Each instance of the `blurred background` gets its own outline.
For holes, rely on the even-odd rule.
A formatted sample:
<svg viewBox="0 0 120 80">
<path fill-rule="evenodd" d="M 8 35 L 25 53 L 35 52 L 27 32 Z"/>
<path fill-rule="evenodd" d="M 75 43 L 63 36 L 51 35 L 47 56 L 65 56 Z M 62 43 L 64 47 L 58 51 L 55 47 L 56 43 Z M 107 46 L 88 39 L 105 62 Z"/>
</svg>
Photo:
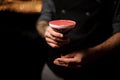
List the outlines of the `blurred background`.
<svg viewBox="0 0 120 80">
<path fill-rule="evenodd" d="M 42 69 L 42 66 L 41 68 L 38 65 L 38 63 L 42 63 L 42 61 L 40 59 L 45 55 L 41 55 L 42 50 L 44 50 L 44 46 L 43 48 L 44 43 L 42 42 L 42 38 L 39 37 L 37 33 L 35 28 L 36 24 L 36 22 L 41 13 L 42 1 L 40 0 L 0 0 L 0 44 L 1 62 L 2 68 L 1 72 L 4 76 L 5 74 L 4 80 L 6 80 L 6 78 L 11 79 L 15 78 L 15 80 L 23 77 L 29 79 L 27 78 L 31 78 L 30 74 L 35 73 L 38 68 L 39 67 L 39 69 Z M 36 70 L 31 70 L 34 69 L 35 69 L 36 67 Z M 22 80 L 24 80 L 23 78 Z"/>
<path fill-rule="evenodd" d="M 45 66 L 43 69 L 44 64 L 44 59 L 45 61 L 47 51 L 46 50 L 46 43 L 44 43 L 42 38 L 37 34 L 35 26 L 39 16 L 41 15 L 42 1 L 43 0 L 0 0 L 0 51 L 2 59 L 1 65 L 2 64 L 3 73 L 1 74 L 5 74 L 5 75 L 4 79 L 6 80 L 6 78 L 11 79 L 19 79 L 26 80 L 30 79 L 35 80 L 39 80 L 40 75 L 42 71 L 44 69 L 42 76 L 42 80 L 61 80 L 61 79 L 54 75 L 45 64 Z"/>
<path fill-rule="evenodd" d="M 0 0 L 0 29 L 1 27 L 0 31 L 1 35 L 0 33 L 1 37 L 2 35 L 1 40 L 3 39 L 3 42 L 1 42 L 7 45 L 8 46 L 9 46 L 8 44 L 11 44 L 10 40 L 11 42 L 12 40 L 12 44 L 16 42 L 17 41 L 19 41 L 18 38 L 22 40 L 26 40 L 22 38 L 30 39 L 34 40 L 37 36 L 35 29 L 36 23 L 37 20 L 40 15 L 42 5 L 42 1 L 40 0 Z M 19 43 L 22 45 L 21 43 L 23 42 Z"/>
</svg>

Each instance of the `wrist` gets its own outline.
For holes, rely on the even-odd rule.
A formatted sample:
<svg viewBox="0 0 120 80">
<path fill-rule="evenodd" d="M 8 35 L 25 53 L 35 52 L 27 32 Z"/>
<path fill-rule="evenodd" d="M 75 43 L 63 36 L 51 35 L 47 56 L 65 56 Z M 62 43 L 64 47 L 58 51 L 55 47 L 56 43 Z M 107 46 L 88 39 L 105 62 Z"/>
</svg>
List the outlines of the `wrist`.
<svg viewBox="0 0 120 80">
<path fill-rule="evenodd" d="M 44 36 L 45 31 L 48 26 L 48 22 L 44 21 L 39 21 L 37 24 L 36 28 L 38 33 L 41 37 L 45 37 Z"/>
<path fill-rule="evenodd" d="M 98 54 L 98 50 L 95 48 L 88 48 L 83 51 L 84 55 L 82 59 L 82 61 L 81 65 L 86 65 L 96 60 L 96 58 L 97 60 L 99 55 Z"/>
</svg>

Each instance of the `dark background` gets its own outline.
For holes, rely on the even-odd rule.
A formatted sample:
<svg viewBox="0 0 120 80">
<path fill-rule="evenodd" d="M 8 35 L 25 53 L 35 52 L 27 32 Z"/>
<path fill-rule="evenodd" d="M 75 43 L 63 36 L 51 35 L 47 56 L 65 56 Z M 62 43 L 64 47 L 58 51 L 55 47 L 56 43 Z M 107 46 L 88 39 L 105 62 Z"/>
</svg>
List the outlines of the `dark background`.
<svg viewBox="0 0 120 80">
<path fill-rule="evenodd" d="M 34 77 L 38 78 L 37 73 L 38 70 L 42 70 L 43 62 L 44 64 L 45 51 L 45 46 L 43 40 L 37 33 L 35 28 L 37 20 L 40 15 L 40 13 L 36 14 L 26 14 L 14 12 L 6 11 L 0 11 L 0 45 L 1 63 L 1 72 L 3 76 L 4 74 L 4 79 L 2 80 L 10 79 L 14 80 L 12 79 L 19 80 L 17 79 L 27 80 L 35 80 L 31 78 Z M 41 64 L 38 64 L 39 63 Z"/>
</svg>

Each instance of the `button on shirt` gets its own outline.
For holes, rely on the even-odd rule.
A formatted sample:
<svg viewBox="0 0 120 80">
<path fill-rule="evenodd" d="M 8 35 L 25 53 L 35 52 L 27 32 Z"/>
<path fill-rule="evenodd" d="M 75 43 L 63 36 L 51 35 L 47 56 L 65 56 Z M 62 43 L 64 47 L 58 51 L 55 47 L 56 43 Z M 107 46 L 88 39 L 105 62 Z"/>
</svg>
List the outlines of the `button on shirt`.
<svg viewBox="0 0 120 80">
<path fill-rule="evenodd" d="M 102 1 L 100 0 L 96 0 L 96 2 L 100 3 Z"/>
<path fill-rule="evenodd" d="M 62 8 L 61 13 L 65 14 L 67 12 L 65 11 L 67 10 L 63 9 Z"/>
<path fill-rule="evenodd" d="M 90 16 L 90 12 L 86 12 L 85 14 L 86 16 Z"/>
</svg>

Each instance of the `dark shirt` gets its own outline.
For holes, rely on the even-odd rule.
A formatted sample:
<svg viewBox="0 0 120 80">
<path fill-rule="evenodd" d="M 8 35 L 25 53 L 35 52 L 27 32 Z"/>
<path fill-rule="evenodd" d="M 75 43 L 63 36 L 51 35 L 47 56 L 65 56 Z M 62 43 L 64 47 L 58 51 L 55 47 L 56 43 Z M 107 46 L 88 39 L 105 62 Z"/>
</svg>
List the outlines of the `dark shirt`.
<svg viewBox="0 0 120 80">
<path fill-rule="evenodd" d="M 62 53 L 68 53 L 72 51 L 83 49 L 97 45 L 103 42 L 109 38 L 109 37 L 118 32 L 120 32 L 120 6 L 118 5 L 119 3 L 120 4 L 119 2 L 114 2 L 113 4 L 113 1 L 120 1 L 120 0 L 43 0 L 43 7 L 41 15 L 38 21 L 43 20 L 48 21 L 48 22 L 55 19 L 71 19 L 76 21 L 77 23 L 76 27 L 66 35 L 71 38 L 71 43 L 67 45 L 64 46 L 63 49 L 64 52 Z M 62 76 L 66 76 L 66 72 L 70 73 L 67 71 L 65 70 L 67 69 L 53 64 L 53 60 L 60 56 L 59 51 L 59 49 L 50 49 L 49 57 L 48 62 L 49 65 L 52 65 L 51 69 L 55 72 Z M 117 6 L 116 7 L 116 3 L 118 3 Z M 112 5 L 112 10 L 111 8 Z M 62 74 L 59 73 L 61 72 Z"/>
<path fill-rule="evenodd" d="M 114 3 L 113 8 L 113 13 L 114 11 L 112 22 L 113 29 L 113 33 L 115 33 L 120 32 L 120 0 L 116 0 Z"/>
<path fill-rule="evenodd" d="M 71 19 L 76 21 L 77 23 L 76 28 L 67 34 L 71 39 L 71 45 L 68 45 L 72 47 L 77 45 L 83 45 L 78 47 L 80 48 L 78 49 L 82 48 L 91 47 L 89 46 L 94 46 L 102 42 L 111 36 L 113 33 L 120 32 L 120 14 L 119 10 L 116 10 L 116 12 L 113 23 L 113 27 L 110 23 L 111 23 L 110 17 L 114 14 L 111 15 L 111 8 L 110 8 L 113 2 L 112 2 L 113 0 L 108 3 L 106 2 L 108 1 L 99 0 L 93 1 L 95 0 L 80 0 L 76 1 L 72 0 L 67 1 L 61 0 L 43 0 L 43 6 L 41 15 L 39 19 L 40 20 L 44 20 L 49 22 L 50 20 L 59 19 Z M 112 8 L 114 7 L 113 5 Z M 117 7 L 119 7 L 118 5 Z M 78 43 L 79 41 L 79 44 Z"/>
</svg>

